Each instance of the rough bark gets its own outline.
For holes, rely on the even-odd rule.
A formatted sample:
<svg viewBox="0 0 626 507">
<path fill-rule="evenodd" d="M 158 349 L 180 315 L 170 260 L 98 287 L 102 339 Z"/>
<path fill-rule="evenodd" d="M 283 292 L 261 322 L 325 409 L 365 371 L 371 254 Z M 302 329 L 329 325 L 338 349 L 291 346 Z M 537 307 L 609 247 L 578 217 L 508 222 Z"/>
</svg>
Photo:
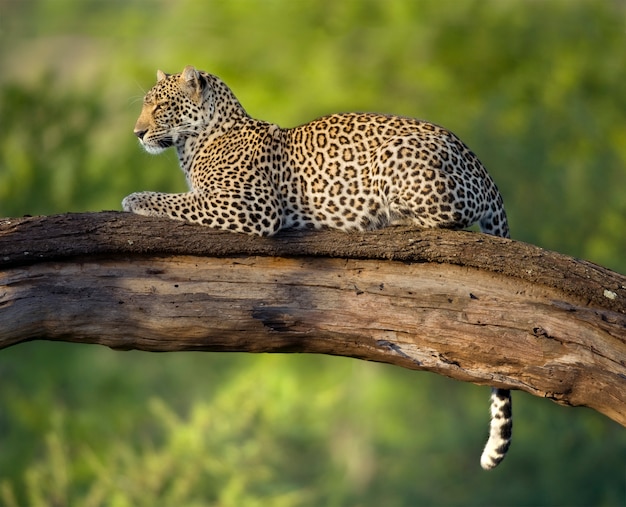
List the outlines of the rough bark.
<svg viewBox="0 0 626 507">
<path fill-rule="evenodd" d="M 117 349 L 325 353 L 388 363 L 411 369 L 427 370 L 465 381 L 521 390 L 565 404 L 589 406 L 626 426 L 626 277 L 590 263 L 519 242 L 468 232 L 398 228 L 362 233 L 288 231 L 274 238 L 259 238 L 216 231 L 183 223 L 112 212 L 0 220 L 0 348 L 36 339 L 102 344 Z"/>
</svg>

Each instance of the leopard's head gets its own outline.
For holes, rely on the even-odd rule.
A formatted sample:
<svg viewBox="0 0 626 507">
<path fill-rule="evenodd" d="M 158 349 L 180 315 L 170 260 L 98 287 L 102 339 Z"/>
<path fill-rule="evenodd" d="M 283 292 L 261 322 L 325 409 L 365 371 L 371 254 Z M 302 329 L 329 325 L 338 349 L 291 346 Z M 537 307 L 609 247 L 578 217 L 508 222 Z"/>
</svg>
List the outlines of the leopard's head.
<svg viewBox="0 0 626 507">
<path fill-rule="evenodd" d="M 208 129 L 217 133 L 227 130 L 226 126 L 246 114 L 233 93 L 220 79 L 205 72 L 196 70 L 193 66 L 186 66 L 180 74 L 168 74 L 157 70 L 157 83 L 144 97 L 142 110 L 134 128 L 134 133 L 139 139 L 143 147 L 150 153 L 156 154 L 171 146 L 182 146 L 186 139 Z"/>
</svg>

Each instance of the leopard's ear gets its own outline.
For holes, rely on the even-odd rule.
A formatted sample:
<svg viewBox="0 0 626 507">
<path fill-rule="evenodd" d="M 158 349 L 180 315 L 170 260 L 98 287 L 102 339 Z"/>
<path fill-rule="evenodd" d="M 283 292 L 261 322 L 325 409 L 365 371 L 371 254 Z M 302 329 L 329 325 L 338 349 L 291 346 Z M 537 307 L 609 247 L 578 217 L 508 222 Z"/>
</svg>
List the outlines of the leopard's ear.
<svg viewBox="0 0 626 507">
<path fill-rule="evenodd" d="M 202 83 L 200 77 L 200 73 L 193 66 L 187 65 L 181 74 L 180 79 L 181 83 L 185 86 L 188 91 L 190 95 L 194 95 L 197 99 L 202 93 Z"/>
<path fill-rule="evenodd" d="M 181 74 L 182 78 L 186 80 L 189 80 L 197 77 L 198 72 L 195 67 L 191 65 L 186 65 Z"/>
<path fill-rule="evenodd" d="M 157 82 L 159 82 L 167 78 L 168 76 L 169 75 L 160 70 L 157 70 Z"/>
</svg>

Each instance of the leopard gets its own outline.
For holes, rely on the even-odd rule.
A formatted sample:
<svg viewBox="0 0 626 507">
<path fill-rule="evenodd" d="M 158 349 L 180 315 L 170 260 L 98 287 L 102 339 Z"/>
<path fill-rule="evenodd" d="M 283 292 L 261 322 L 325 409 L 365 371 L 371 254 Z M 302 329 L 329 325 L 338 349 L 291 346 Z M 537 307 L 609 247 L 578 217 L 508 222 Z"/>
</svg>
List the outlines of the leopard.
<svg viewBox="0 0 626 507">
<path fill-rule="evenodd" d="M 135 192 L 122 199 L 122 210 L 145 216 L 166 217 L 217 229 L 258 236 L 272 236 L 284 229 L 335 229 L 348 232 L 374 230 L 398 224 L 412 224 L 419 228 L 465 229 L 477 223 L 481 232 L 505 238 L 510 236 L 503 199 L 495 183 L 475 154 L 450 130 L 429 122 L 403 116 L 375 113 L 351 113 L 331 114 L 294 128 L 283 128 L 250 116 L 230 88 L 218 77 L 189 65 L 180 73 L 170 74 L 157 70 L 157 83 L 145 95 L 134 133 L 147 153 L 157 154 L 174 147 L 190 191 L 181 193 Z M 512 433 L 511 393 L 509 389 L 491 388 L 489 437 L 479 460 L 483 469 L 493 469 L 503 460 L 510 446 Z"/>
</svg>

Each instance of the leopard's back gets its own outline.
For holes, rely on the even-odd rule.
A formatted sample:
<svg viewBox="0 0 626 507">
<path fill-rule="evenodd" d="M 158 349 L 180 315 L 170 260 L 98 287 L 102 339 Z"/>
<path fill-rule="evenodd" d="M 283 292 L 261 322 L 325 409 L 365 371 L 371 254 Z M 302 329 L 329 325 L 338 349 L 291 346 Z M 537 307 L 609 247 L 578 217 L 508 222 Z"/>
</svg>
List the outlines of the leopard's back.
<svg viewBox="0 0 626 507">
<path fill-rule="evenodd" d="M 508 236 L 508 227 L 502 199 L 493 181 L 474 153 L 451 132 L 434 124 L 406 117 L 365 113 L 348 113 L 331 115 L 283 132 L 281 167 L 274 168 L 280 191 L 285 199 L 285 226 L 296 227 L 310 226 L 317 227 L 327 226 L 344 230 L 370 230 L 401 222 L 412 222 L 422 227 L 464 228 L 481 221 L 481 228 L 490 234 Z"/>
</svg>

